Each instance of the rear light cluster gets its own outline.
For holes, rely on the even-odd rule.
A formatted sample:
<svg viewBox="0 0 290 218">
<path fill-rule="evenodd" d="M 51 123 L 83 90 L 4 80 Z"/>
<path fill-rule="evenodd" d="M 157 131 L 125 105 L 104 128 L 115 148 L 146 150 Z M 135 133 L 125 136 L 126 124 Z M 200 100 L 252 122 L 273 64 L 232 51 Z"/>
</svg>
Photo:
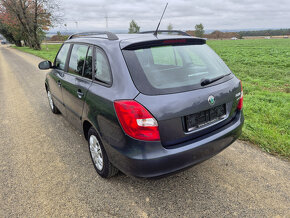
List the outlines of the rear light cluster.
<svg viewBox="0 0 290 218">
<path fill-rule="evenodd" d="M 156 120 L 142 105 L 137 102 L 133 100 L 120 100 L 114 102 L 114 106 L 120 123 L 125 133 L 133 138 L 141 140 L 150 141 L 160 141 L 160 136 L 158 128 L 158 124 Z"/>
<path fill-rule="evenodd" d="M 242 83 L 240 80 L 241 88 L 241 94 L 237 107 L 238 110 L 242 110 L 243 106 L 243 90 Z"/>
</svg>

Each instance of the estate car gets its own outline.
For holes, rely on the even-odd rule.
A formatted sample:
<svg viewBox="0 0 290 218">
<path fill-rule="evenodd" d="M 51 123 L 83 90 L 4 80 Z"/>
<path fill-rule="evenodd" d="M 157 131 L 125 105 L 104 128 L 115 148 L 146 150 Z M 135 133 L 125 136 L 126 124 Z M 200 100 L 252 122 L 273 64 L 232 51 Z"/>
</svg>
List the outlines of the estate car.
<svg viewBox="0 0 290 218">
<path fill-rule="evenodd" d="M 157 36 L 151 32 L 140 34 L 116 34 L 104 31 L 100 32 L 81 33 L 70 36 L 68 40 L 64 42 L 56 56 L 54 63 L 45 60 L 39 64 L 39 69 L 51 69 L 46 77 L 45 86 L 52 113 L 61 113 L 73 125 L 83 133 L 88 142 L 89 150 L 94 167 L 99 175 L 106 178 L 113 176 L 120 170 L 126 174 L 138 177 L 155 177 L 171 173 L 192 166 L 209 158 L 220 152 L 236 140 L 240 136 L 244 120 L 243 113 L 243 92 L 241 82 L 231 71 L 221 59 L 206 43 L 205 39 L 192 37 L 180 31 L 171 31 L 167 34 L 161 30 Z"/>
</svg>

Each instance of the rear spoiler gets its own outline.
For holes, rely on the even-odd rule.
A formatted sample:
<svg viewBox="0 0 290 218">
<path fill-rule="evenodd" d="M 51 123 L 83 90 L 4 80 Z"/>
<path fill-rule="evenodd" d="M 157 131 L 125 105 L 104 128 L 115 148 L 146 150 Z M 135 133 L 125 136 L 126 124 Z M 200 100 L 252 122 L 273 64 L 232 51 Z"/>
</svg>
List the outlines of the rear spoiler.
<svg viewBox="0 0 290 218">
<path fill-rule="evenodd" d="M 124 50 L 133 50 L 147 48 L 164 46 L 169 45 L 179 46 L 180 45 L 201 45 L 206 44 L 206 40 L 201 38 L 191 38 L 187 37 L 189 38 L 175 38 L 177 39 L 172 38 L 159 40 L 155 40 L 139 42 L 130 44 L 122 48 Z"/>
</svg>

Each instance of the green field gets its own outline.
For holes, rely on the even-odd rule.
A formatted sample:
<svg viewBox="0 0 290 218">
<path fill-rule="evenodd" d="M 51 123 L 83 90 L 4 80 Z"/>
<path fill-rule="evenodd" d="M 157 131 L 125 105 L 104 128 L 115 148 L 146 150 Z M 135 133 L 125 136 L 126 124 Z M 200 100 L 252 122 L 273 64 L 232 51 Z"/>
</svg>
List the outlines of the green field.
<svg viewBox="0 0 290 218">
<path fill-rule="evenodd" d="M 290 158 L 290 64 L 290 39 L 261 39 L 259 40 L 230 40 L 208 41 L 208 43 L 222 58 L 238 78 L 242 80 L 244 92 L 244 106 L 245 124 L 243 130 L 242 138 L 260 146 L 264 150 L 273 154 L 277 154 Z"/>
<path fill-rule="evenodd" d="M 242 80 L 244 91 L 244 105 L 245 123 L 241 139 L 249 141 L 257 145 L 267 152 L 280 155 L 289 158 L 290 156 L 290 39 L 258 39 L 254 40 L 211 40 L 207 42 L 221 57 L 235 74 L 238 78 Z M 18 48 L 18 49 L 52 61 L 60 45 L 47 45 L 40 51 L 36 51 L 26 48 Z"/>
</svg>

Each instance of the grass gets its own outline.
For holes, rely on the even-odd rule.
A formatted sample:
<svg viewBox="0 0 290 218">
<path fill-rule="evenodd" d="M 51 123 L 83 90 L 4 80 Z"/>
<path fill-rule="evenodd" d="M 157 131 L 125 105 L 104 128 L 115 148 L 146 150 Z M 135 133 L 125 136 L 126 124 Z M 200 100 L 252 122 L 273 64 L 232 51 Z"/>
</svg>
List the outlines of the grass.
<svg viewBox="0 0 290 218">
<path fill-rule="evenodd" d="M 244 107 L 245 123 L 241 139 L 249 141 L 257 145 L 267 152 L 280 155 L 290 159 L 290 64 L 290 39 L 257 39 L 255 40 L 212 40 L 207 42 L 220 56 L 226 63 L 237 77 L 242 80 L 244 91 Z M 35 51 L 28 48 L 16 48 L 22 51 L 33 54 L 47 60 L 53 61 L 60 45 L 43 45 L 42 51 Z"/>
<path fill-rule="evenodd" d="M 273 154 L 277 154 L 290 158 L 290 65 L 290 39 L 260 39 L 258 40 L 226 40 L 208 41 L 208 43 L 220 56 L 226 63 L 237 77 L 242 80 L 244 91 L 244 107 L 245 123 L 241 139 L 249 141 L 259 146 L 264 150 Z"/>
<path fill-rule="evenodd" d="M 53 62 L 58 51 L 61 45 L 62 44 L 43 44 L 42 46 L 42 50 L 39 50 L 41 51 L 31 49 L 28 47 L 20 47 L 12 46 L 15 48 L 21 51 L 32 54 L 39 57 L 49 61 Z"/>
</svg>

